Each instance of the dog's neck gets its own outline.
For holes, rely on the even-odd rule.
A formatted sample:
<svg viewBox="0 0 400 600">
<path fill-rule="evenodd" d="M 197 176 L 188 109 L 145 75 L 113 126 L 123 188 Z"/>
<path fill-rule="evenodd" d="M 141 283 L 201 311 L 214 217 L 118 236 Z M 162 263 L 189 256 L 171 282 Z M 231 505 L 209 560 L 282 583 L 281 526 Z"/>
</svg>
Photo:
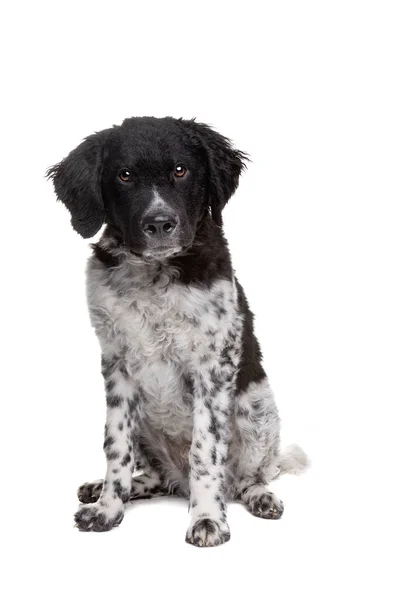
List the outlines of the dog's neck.
<svg viewBox="0 0 400 600">
<path fill-rule="evenodd" d="M 223 278 L 232 280 L 233 274 L 229 250 L 221 228 L 215 224 L 208 214 L 201 220 L 192 244 L 183 254 L 159 260 L 153 260 L 136 255 L 125 246 L 118 231 L 111 226 L 107 225 L 99 242 L 92 245 L 94 255 L 102 264 L 104 268 L 110 269 L 117 268 L 128 261 L 133 270 L 138 271 L 143 269 L 147 271 L 152 270 L 156 273 L 166 270 L 175 272 L 180 283 L 188 285 L 193 284 L 199 284 L 210 286 L 216 280 Z"/>
</svg>

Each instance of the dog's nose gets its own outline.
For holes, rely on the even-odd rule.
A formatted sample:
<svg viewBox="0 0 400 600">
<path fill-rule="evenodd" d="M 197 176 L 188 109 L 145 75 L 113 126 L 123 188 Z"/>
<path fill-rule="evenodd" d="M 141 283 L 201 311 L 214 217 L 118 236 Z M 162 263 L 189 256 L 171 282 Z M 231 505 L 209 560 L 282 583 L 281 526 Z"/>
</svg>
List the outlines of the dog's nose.
<svg viewBox="0 0 400 600">
<path fill-rule="evenodd" d="M 178 220 L 175 216 L 169 215 L 147 215 L 142 221 L 142 229 L 147 235 L 162 238 L 170 236 L 176 228 Z"/>
</svg>

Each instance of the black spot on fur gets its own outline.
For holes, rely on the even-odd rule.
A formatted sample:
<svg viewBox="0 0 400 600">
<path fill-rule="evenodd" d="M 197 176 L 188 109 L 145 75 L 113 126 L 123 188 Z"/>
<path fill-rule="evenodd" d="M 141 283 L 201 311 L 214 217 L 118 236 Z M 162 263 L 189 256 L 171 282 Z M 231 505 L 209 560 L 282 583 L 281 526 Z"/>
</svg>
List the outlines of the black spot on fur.
<svg viewBox="0 0 400 600">
<path fill-rule="evenodd" d="M 250 414 L 248 409 L 243 409 L 239 404 L 236 409 L 236 415 L 237 417 L 241 417 L 247 420 L 248 419 Z"/>
<path fill-rule="evenodd" d="M 122 500 L 123 502 L 127 502 L 129 499 L 129 493 L 126 488 L 123 487 L 120 480 L 116 479 L 113 483 L 113 488 L 116 496 Z"/>
<path fill-rule="evenodd" d="M 115 443 L 115 439 L 111 436 L 107 436 L 104 441 L 104 443 L 103 448 L 106 449 L 110 447 L 111 445 Z"/>
<path fill-rule="evenodd" d="M 202 461 L 200 457 L 195 453 L 193 453 L 192 456 L 192 461 L 194 465 L 198 465 L 197 466 L 202 464 Z"/>
<path fill-rule="evenodd" d="M 115 386 L 115 382 L 111 380 L 107 380 L 105 384 L 105 387 L 107 394 L 110 394 L 114 388 Z"/>
<path fill-rule="evenodd" d="M 125 362 L 121 362 L 121 363 L 119 366 L 119 370 L 124 379 L 129 379 L 130 377 L 130 376 L 127 370 L 126 364 Z"/>
<path fill-rule="evenodd" d="M 123 400 L 121 396 L 117 395 L 107 395 L 107 405 L 111 408 L 116 408 L 120 406 L 122 404 Z"/>
<path fill-rule="evenodd" d="M 212 413 L 210 418 L 211 422 L 209 427 L 209 431 L 215 438 L 216 442 L 219 442 L 221 438 L 221 434 L 220 434 L 218 421 L 215 415 L 215 414 Z"/>
<path fill-rule="evenodd" d="M 108 451 L 107 453 L 106 451 L 106 456 L 107 460 L 111 461 L 112 460 L 116 460 L 120 457 L 120 453 L 117 451 Z"/>
<path fill-rule="evenodd" d="M 121 463 L 121 467 L 122 465 L 123 467 L 127 465 L 131 462 L 131 457 L 129 453 L 126 453 Z"/>
</svg>

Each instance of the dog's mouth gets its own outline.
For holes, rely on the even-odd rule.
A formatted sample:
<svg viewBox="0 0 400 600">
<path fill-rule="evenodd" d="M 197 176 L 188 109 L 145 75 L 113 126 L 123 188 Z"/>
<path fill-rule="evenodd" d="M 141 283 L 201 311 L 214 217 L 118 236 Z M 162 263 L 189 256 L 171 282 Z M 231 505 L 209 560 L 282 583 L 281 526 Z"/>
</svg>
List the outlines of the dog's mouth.
<svg viewBox="0 0 400 600">
<path fill-rule="evenodd" d="M 148 259 L 155 259 L 155 260 L 168 258 L 174 256 L 178 255 L 182 250 L 182 246 L 175 246 L 171 247 L 165 246 L 161 246 L 156 248 L 144 250 L 142 254 L 143 258 Z"/>
<path fill-rule="evenodd" d="M 155 261 L 164 260 L 169 258 L 181 256 L 185 254 L 188 250 L 192 244 L 186 244 L 188 245 L 166 246 L 161 246 L 154 248 L 146 249 L 141 252 L 138 252 L 135 250 L 130 249 L 130 253 L 136 257 L 146 261 Z"/>
</svg>

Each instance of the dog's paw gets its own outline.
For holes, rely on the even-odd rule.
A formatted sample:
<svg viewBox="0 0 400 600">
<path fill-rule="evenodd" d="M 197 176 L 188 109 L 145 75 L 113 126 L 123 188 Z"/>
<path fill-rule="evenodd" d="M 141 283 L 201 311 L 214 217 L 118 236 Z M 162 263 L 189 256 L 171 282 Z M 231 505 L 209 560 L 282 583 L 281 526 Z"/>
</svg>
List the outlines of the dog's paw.
<svg viewBox="0 0 400 600">
<path fill-rule="evenodd" d="M 278 519 L 282 516 L 284 509 L 283 502 L 279 499 L 271 492 L 262 487 L 257 487 L 246 494 L 244 502 L 249 511 L 255 516 L 266 519 Z"/>
<path fill-rule="evenodd" d="M 107 531 L 119 525 L 123 519 L 124 515 L 124 508 L 122 502 L 111 507 L 96 502 L 95 504 L 81 506 L 75 514 L 75 523 L 80 531 L 96 531 L 98 532 Z"/>
<path fill-rule="evenodd" d="M 102 491 L 103 485 L 103 480 L 98 480 L 96 481 L 82 484 L 78 489 L 77 493 L 79 501 L 84 504 L 95 503 L 99 498 Z"/>
<path fill-rule="evenodd" d="M 226 542 L 230 539 L 230 532 L 228 527 L 226 524 L 220 523 L 215 520 L 208 518 L 201 518 L 192 525 L 189 528 L 186 535 L 186 542 L 201 547 L 208 547 L 217 546 Z"/>
</svg>

